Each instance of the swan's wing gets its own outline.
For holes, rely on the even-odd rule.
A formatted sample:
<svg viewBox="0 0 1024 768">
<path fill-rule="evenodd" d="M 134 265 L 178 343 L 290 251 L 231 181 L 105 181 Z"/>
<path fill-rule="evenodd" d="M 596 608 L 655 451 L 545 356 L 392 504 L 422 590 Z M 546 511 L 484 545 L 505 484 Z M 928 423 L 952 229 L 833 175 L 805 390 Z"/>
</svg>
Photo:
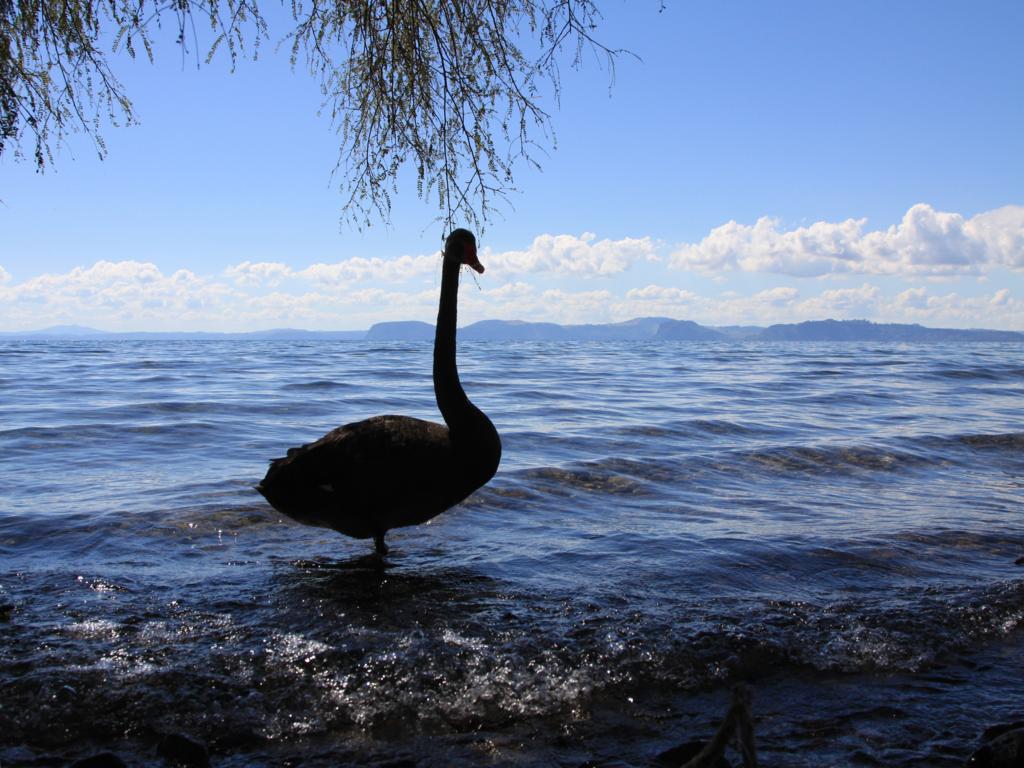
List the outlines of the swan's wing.
<svg viewBox="0 0 1024 768">
<path fill-rule="evenodd" d="M 286 457 L 273 461 L 258 490 L 280 511 L 300 521 L 335 528 L 356 537 L 373 536 L 381 526 L 385 529 L 427 520 L 460 500 L 465 494 L 454 486 L 455 473 L 448 429 L 443 425 L 403 416 L 380 416 L 336 428 L 314 443 L 289 450 Z"/>
</svg>

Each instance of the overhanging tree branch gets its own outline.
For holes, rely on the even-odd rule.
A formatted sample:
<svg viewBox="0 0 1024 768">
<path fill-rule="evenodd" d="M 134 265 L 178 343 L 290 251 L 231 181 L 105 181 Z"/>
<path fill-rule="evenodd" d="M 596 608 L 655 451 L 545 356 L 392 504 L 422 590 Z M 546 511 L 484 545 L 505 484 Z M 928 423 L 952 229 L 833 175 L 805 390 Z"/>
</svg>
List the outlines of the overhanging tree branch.
<svg viewBox="0 0 1024 768">
<path fill-rule="evenodd" d="M 543 106 L 542 84 L 557 101 L 560 86 L 559 53 L 569 47 L 572 66 L 579 66 L 586 50 L 604 58 L 613 74 L 616 53 L 594 39 L 600 15 L 595 0 L 289 0 L 294 27 L 286 37 L 293 67 L 302 64 L 320 82 L 323 112 L 329 115 L 340 142 L 334 174 L 343 195 L 342 217 L 359 228 L 388 218 L 399 172 L 407 166 L 415 170 L 418 194 L 426 200 L 435 196 L 447 230 L 458 222 L 481 228 L 514 188 L 514 170 L 521 161 L 537 167 L 537 153 L 555 141 L 549 112 Z M 134 58 L 139 47 L 153 59 L 153 32 L 167 17 L 176 25 L 183 56 L 187 38 L 199 46 L 196 18 L 206 18 L 213 37 L 205 61 L 224 47 L 233 67 L 249 42 L 255 55 L 269 32 L 256 0 L 31 0 L 0 0 L 0 151 L 23 157 L 27 145 L 39 170 L 53 163 L 53 151 L 74 131 L 90 135 L 101 158 L 106 153 L 99 130 L 101 118 L 116 124 L 134 122 L 134 111 L 99 43 L 105 38 Z"/>
</svg>

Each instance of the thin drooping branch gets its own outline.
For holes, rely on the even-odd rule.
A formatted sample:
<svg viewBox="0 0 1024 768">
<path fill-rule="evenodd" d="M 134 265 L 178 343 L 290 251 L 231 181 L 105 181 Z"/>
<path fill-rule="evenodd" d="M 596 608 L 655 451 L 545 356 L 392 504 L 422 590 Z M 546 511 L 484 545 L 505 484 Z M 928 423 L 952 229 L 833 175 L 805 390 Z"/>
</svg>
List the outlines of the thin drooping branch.
<svg viewBox="0 0 1024 768">
<path fill-rule="evenodd" d="M 459 221 L 480 229 L 514 188 L 513 175 L 517 162 L 537 165 L 536 155 L 553 137 L 550 112 L 543 98 L 557 99 L 559 86 L 558 53 L 571 43 L 573 65 L 578 67 L 586 50 L 599 54 L 613 67 L 616 52 L 601 45 L 592 35 L 600 16 L 593 0 L 460 0 L 451 3 L 433 0 L 375 3 L 339 3 L 328 0 L 297 0 L 294 10 L 297 24 L 292 39 L 292 63 L 303 56 L 311 72 L 320 79 L 326 109 L 342 138 L 335 172 L 346 198 L 345 215 L 359 227 L 390 215 L 389 185 L 406 163 L 415 169 L 419 195 L 436 198 L 446 229 Z"/>
<path fill-rule="evenodd" d="M 195 0 L 19 0 L 0 0 L 0 156 L 7 150 L 18 159 L 30 154 L 39 171 L 53 163 L 55 150 L 63 144 L 69 134 L 83 132 L 91 138 L 98 154 L 105 157 L 106 149 L 100 129 L 104 119 L 115 126 L 136 122 L 132 105 L 111 67 L 106 48 L 125 51 L 134 59 L 140 47 L 152 61 L 154 53 L 151 29 L 169 16 L 178 26 L 178 42 L 184 52 L 188 36 L 198 45 L 197 17 L 207 19 L 213 36 L 210 56 L 225 43 L 233 65 L 248 38 L 257 46 L 267 30 L 256 5 L 248 0 L 225 0 L 211 4 Z"/>
</svg>

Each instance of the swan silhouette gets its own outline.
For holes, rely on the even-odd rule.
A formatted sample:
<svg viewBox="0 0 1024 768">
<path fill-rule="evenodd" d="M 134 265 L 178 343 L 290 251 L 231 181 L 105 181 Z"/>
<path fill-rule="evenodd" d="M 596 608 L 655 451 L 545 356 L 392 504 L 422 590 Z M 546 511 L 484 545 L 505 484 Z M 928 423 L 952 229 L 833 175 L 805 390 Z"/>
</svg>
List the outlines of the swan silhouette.
<svg viewBox="0 0 1024 768">
<path fill-rule="evenodd" d="M 383 415 L 338 427 L 315 442 L 288 450 L 286 457 L 273 460 L 257 490 L 280 512 L 302 523 L 331 528 L 354 538 L 374 538 L 376 553 L 386 555 L 385 535 L 390 529 L 424 523 L 466 498 L 494 476 L 501 458 L 501 441 L 492 421 L 467 398 L 459 379 L 456 362 L 456 324 L 459 275 L 463 263 L 483 274 L 484 268 L 477 258 L 475 235 L 464 229 L 456 229 L 446 238 L 433 358 L 433 381 L 436 400 L 445 425 L 401 415 Z"/>
</svg>

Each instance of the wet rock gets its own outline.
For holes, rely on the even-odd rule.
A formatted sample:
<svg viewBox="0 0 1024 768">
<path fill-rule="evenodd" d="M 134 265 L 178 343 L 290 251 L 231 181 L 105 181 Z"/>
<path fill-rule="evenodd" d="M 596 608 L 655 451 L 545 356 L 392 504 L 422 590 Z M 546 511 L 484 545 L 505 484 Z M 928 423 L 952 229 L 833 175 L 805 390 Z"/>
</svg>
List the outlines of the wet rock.
<svg viewBox="0 0 1024 768">
<path fill-rule="evenodd" d="M 968 760 L 966 764 L 971 768 L 1024 768 L 1024 722 L 1016 722 L 1011 724 L 995 726 L 986 730 L 982 736 L 983 744 Z"/>
<path fill-rule="evenodd" d="M 981 738 L 982 742 L 989 742 L 1002 735 L 1008 732 L 1020 729 L 1024 729 L 1024 721 L 1015 721 L 1011 723 L 995 725 L 985 730 L 982 734 Z"/>
<path fill-rule="evenodd" d="M 201 744 L 181 734 L 167 734 L 160 742 L 157 749 L 158 754 L 167 760 L 179 765 L 183 765 L 189 768 L 208 768 L 210 764 L 207 749 Z"/>
<path fill-rule="evenodd" d="M 415 758 L 409 757 L 400 757 L 380 762 L 375 764 L 375 768 L 416 768 L 418 762 Z"/>
<path fill-rule="evenodd" d="M 685 743 L 669 749 L 657 755 L 655 759 L 657 766 L 681 766 L 693 759 L 704 749 L 706 742 L 697 740 Z M 719 757 L 714 764 L 714 768 L 731 768 L 731 764 L 723 757 Z"/>
<path fill-rule="evenodd" d="M 125 762 L 119 758 L 116 754 L 108 752 L 104 752 L 77 761 L 72 764 L 70 768 L 126 768 Z"/>
<path fill-rule="evenodd" d="M 751 710 L 751 689 L 744 683 L 740 683 L 733 687 L 730 706 L 720 726 L 712 738 L 708 742 L 691 741 L 661 753 L 656 759 L 660 765 L 680 765 L 686 768 L 732 768 L 723 755 L 729 742 L 735 737 L 744 768 L 756 768 L 757 761 Z"/>
<path fill-rule="evenodd" d="M 6 603 L 0 603 L 0 621 L 9 621 L 14 610 L 15 605 Z"/>
</svg>

